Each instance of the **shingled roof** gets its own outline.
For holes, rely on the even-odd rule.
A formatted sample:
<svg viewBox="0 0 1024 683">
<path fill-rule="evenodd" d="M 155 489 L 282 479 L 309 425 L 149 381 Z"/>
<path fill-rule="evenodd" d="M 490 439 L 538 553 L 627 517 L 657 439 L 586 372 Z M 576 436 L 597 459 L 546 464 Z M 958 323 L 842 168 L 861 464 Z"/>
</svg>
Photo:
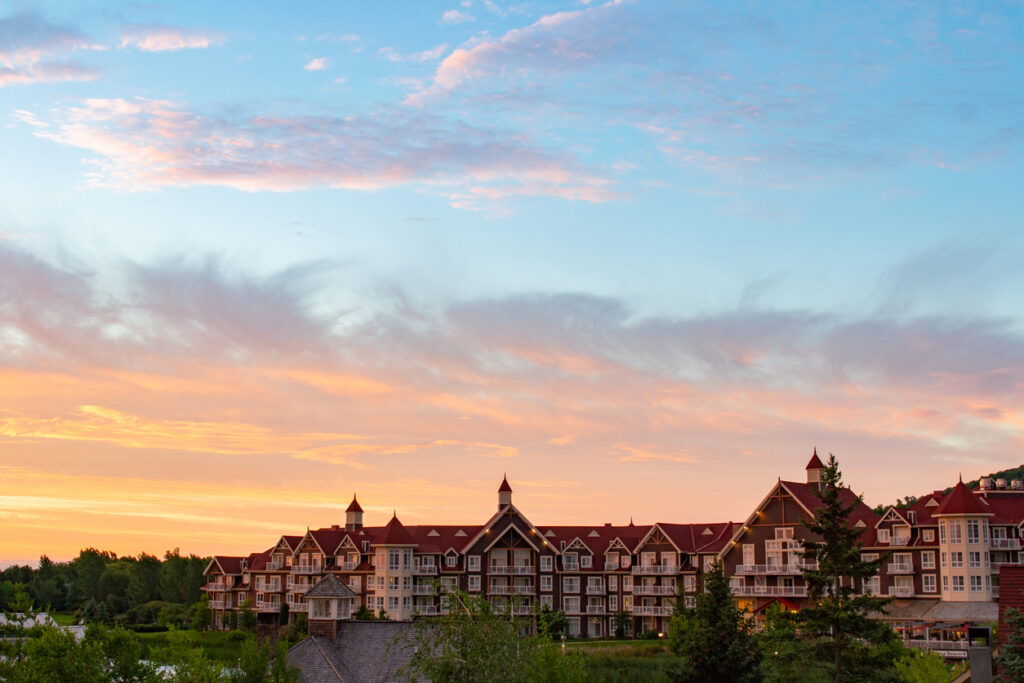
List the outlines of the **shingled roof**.
<svg viewBox="0 0 1024 683">
<path fill-rule="evenodd" d="M 992 514 L 975 494 L 968 489 L 961 479 L 941 504 L 932 514 L 933 516 L 954 515 L 980 515 L 991 516 Z"/>
<path fill-rule="evenodd" d="M 333 642 L 325 637 L 312 635 L 290 649 L 287 655 L 289 663 L 299 669 L 302 683 L 382 683 L 399 679 L 397 673 L 409 663 L 413 654 L 412 648 L 402 646 L 402 641 L 409 629 L 416 627 L 408 622 L 380 621 L 343 622 L 338 625 L 337 639 Z"/>
<path fill-rule="evenodd" d="M 372 545 L 383 545 L 387 546 L 400 545 L 406 545 L 413 546 L 418 545 L 399 520 L 395 514 L 384 528 L 383 532 L 373 541 Z"/>
<path fill-rule="evenodd" d="M 310 589 L 306 594 L 306 598 L 356 598 L 355 593 L 346 585 L 342 582 L 333 574 L 327 574 Z"/>
</svg>

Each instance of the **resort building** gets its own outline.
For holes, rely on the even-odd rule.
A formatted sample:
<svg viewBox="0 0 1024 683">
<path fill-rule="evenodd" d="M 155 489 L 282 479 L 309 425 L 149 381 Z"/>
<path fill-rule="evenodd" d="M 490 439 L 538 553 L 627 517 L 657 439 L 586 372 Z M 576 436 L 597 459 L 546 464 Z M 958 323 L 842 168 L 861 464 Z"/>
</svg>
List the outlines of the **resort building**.
<svg viewBox="0 0 1024 683">
<path fill-rule="evenodd" d="M 449 595 L 456 590 L 487 597 L 497 610 L 533 623 L 544 608 L 565 612 L 570 636 L 596 638 L 615 635 L 617 622 L 626 624 L 626 634 L 664 633 L 674 609 L 693 607 L 705 573 L 715 562 L 721 562 L 739 603 L 760 624 L 772 603 L 798 611 L 808 594 L 801 570 L 814 567 L 804 556 L 803 540 L 815 540 L 805 525 L 815 516 L 824 465 L 815 452 L 805 469 L 805 481 L 776 480 L 743 523 L 657 523 L 649 525 L 537 526 L 512 503 L 512 490 L 506 478 L 499 485 L 497 512 L 481 525 L 404 525 L 395 514 L 384 526 L 363 526 L 363 510 L 354 496 L 347 509 L 345 524 L 280 537 L 270 549 L 244 557 L 214 556 L 206 571 L 215 628 L 226 628 L 242 602 L 248 599 L 261 624 L 278 624 L 284 604 L 289 614 L 306 613 L 310 620 L 344 621 L 361 608 L 397 621 L 438 615 L 450 609 Z M 996 622 L 1000 566 L 1018 563 L 1024 514 L 1024 489 L 1019 482 L 983 480 L 975 491 L 960 482 L 947 492 L 935 491 L 905 508 L 890 507 L 877 515 L 847 487 L 839 495 L 854 507 L 847 523 L 860 530 L 863 559 L 885 558 L 877 575 L 857 589 L 895 599 L 878 618 L 892 622 L 910 642 L 956 654 L 961 648 L 956 637 L 968 623 Z"/>
</svg>

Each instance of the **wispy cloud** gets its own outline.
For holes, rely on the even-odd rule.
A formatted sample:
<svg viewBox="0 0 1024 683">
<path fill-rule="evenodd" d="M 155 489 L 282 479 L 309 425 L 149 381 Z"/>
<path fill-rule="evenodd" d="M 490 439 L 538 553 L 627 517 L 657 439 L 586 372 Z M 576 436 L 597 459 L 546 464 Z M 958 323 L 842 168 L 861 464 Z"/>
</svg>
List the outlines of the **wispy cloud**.
<svg viewBox="0 0 1024 683">
<path fill-rule="evenodd" d="M 29 115 L 36 135 L 97 154 L 96 167 L 89 177 L 94 184 L 132 190 L 171 186 L 209 185 L 280 192 L 316 187 L 370 190 L 413 183 L 444 188 L 463 187 L 480 201 L 491 195 L 539 194 L 598 202 L 617 197 L 610 180 L 589 172 L 571 157 L 548 150 L 523 136 L 496 129 L 467 126 L 419 112 L 383 110 L 362 116 L 250 116 L 198 114 L 174 102 L 159 100 L 92 99 L 52 112 L 48 123 Z"/>
<path fill-rule="evenodd" d="M 303 68 L 308 71 L 317 71 L 326 70 L 328 67 L 328 58 L 321 57 L 319 58 L 315 58 L 308 62 Z"/>
<path fill-rule="evenodd" d="M 403 62 L 410 62 L 419 63 L 435 61 L 441 57 L 447 49 L 447 44 L 441 44 L 429 49 L 420 52 L 404 53 L 400 53 L 393 48 L 389 47 L 380 48 L 378 52 L 389 61 L 398 63 Z"/>
<path fill-rule="evenodd" d="M 223 45 L 227 37 L 221 32 L 203 29 L 183 28 L 158 24 L 149 25 L 131 25 L 123 27 L 121 31 L 120 42 L 120 48 L 132 47 L 149 52 L 177 51 L 184 49 L 204 49 L 209 47 Z"/>
<path fill-rule="evenodd" d="M 457 24 L 474 21 L 474 17 L 468 13 L 457 9 L 452 9 L 444 12 L 442 17 L 442 21 L 447 24 Z"/>
<path fill-rule="evenodd" d="M 92 42 L 76 30 L 50 23 L 35 13 L 19 13 L 0 19 L 0 86 L 21 85 L 67 81 L 86 81 L 95 79 L 99 74 L 99 70 L 71 61 L 57 61 L 61 56 L 80 50 L 102 50 L 103 46 Z"/>
</svg>

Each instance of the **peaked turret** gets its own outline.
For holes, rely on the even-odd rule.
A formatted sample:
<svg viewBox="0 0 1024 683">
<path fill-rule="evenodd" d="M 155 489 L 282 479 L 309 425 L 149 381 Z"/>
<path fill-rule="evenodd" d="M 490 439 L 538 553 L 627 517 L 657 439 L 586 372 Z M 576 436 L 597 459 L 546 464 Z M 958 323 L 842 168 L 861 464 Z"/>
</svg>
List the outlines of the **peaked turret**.
<svg viewBox="0 0 1024 683">
<path fill-rule="evenodd" d="M 363 525 L 362 519 L 363 511 L 357 500 L 356 496 L 354 493 L 352 501 L 346 510 L 346 531 L 356 531 L 361 529 Z"/>
<path fill-rule="evenodd" d="M 384 528 L 380 536 L 374 541 L 373 545 L 382 546 L 391 546 L 402 545 L 413 546 L 417 544 L 408 531 L 395 515 Z"/>
<path fill-rule="evenodd" d="M 932 514 L 933 516 L 952 515 L 976 515 L 993 516 L 981 501 L 963 482 L 962 477 L 938 508 Z"/>
<path fill-rule="evenodd" d="M 820 484 L 821 478 L 821 472 L 825 467 L 818 455 L 815 447 L 812 457 L 805 468 L 807 473 L 807 484 Z"/>
<path fill-rule="evenodd" d="M 503 476 L 503 480 L 498 490 L 498 510 L 502 509 L 504 506 L 511 505 L 511 501 L 512 489 L 507 480 L 507 476 Z"/>
</svg>

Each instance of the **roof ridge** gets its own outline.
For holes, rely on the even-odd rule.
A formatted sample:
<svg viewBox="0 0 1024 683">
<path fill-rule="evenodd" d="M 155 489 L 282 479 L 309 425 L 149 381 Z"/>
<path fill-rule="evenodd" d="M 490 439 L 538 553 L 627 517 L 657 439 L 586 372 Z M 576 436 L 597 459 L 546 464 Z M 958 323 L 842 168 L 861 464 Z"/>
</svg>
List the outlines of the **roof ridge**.
<svg viewBox="0 0 1024 683">
<path fill-rule="evenodd" d="M 310 639 L 323 657 L 325 661 L 337 677 L 339 681 L 345 682 L 345 679 L 335 666 L 331 659 L 319 644 L 317 635 L 310 638 Z"/>
</svg>

